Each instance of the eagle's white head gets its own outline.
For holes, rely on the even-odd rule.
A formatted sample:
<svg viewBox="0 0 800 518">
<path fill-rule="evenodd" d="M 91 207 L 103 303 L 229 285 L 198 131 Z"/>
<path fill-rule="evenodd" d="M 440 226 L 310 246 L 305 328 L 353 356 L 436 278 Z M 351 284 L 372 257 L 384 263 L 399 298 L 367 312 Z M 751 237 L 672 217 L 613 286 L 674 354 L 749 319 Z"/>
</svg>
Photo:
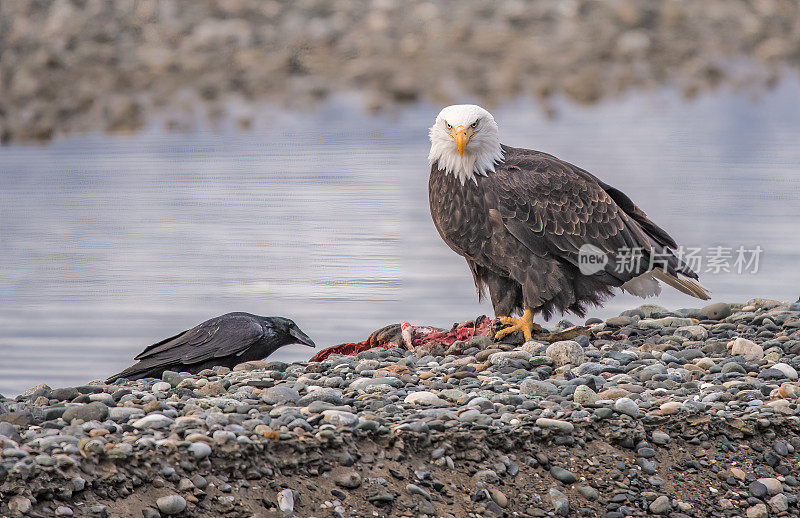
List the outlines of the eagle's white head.
<svg viewBox="0 0 800 518">
<path fill-rule="evenodd" d="M 498 127 L 493 117 L 488 111 L 477 105 L 453 105 L 445 108 L 440 112 L 430 130 L 431 147 L 428 159 L 431 164 L 438 162 L 439 168 L 461 180 L 462 186 L 469 179 L 477 182 L 476 175 L 483 176 L 495 170 L 495 163 L 503 159 Z"/>
</svg>

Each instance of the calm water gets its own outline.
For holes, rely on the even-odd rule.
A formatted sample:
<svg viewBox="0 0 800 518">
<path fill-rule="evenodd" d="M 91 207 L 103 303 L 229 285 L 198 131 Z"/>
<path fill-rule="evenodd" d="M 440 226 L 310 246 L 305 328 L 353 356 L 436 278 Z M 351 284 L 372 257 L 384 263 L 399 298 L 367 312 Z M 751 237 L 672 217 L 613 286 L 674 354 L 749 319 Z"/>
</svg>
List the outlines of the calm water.
<svg viewBox="0 0 800 518">
<path fill-rule="evenodd" d="M 234 310 L 290 316 L 322 346 L 365 339 L 372 330 L 400 320 L 445 326 L 492 310 L 478 303 L 466 264 L 441 242 L 430 220 L 427 203 L 427 130 L 439 107 L 420 105 L 390 116 L 366 117 L 356 103 L 342 100 L 321 111 L 297 114 L 262 110 L 253 129 L 245 132 L 225 128 L 180 135 L 153 131 L 130 136 L 92 135 L 61 140 L 45 146 L 15 145 L 0 148 L 0 393 L 11 396 L 39 382 L 65 387 L 104 377 L 125 367 L 144 346 L 215 315 Z M 795 300 L 800 293 L 798 222 L 800 205 L 800 88 L 796 82 L 784 82 L 776 90 L 753 96 L 723 93 L 687 103 L 671 92 L 632 97 L 587 108 L 562 105 L 557 119 L 546 119 L 534 104 L 525 101 L 493 109 L 506 144 L 543 149 L 584 167 L 631 196 L 653 218 L 687 246 L 763 247 L 758 274 L 704 274 L 703 279 L 716 301 L 742 301 L 755 296 Z M 621 295 L 593 314 L 604 318 L 641 303 L 640 299 Z M 700 303 L 668 289 L 656 302 L 671 308 L 696 306 Z M 310 349 L 292 345 L 274 355 L 283 361 L 308 358 Z"/>
</svg>

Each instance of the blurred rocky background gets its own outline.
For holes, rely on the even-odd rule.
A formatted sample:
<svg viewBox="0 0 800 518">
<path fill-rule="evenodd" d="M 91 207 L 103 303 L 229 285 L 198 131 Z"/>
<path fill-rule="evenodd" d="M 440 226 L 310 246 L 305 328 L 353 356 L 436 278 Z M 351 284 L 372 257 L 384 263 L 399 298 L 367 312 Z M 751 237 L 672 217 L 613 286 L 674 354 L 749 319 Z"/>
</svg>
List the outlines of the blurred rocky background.
<svg viewBox="0 0 800 518">
<path fill-rule="evenodd" d="M 552 114 L 550 100 L 560 95 L 579 103 L 591 103 L 629 91 L 672 87 L 691 97 L 719 87 L 759 89 L 773 84 L 785 74 L 795 74 L 800 60 L 800 3 L 793 0 L 621 0 L 459 1 L 239 0 L 126 0 L 0 1 L 0 141 L 46 140 L 76 132 L 126 132 L 152 124 L 181 129 L 198 117 L 212 122 L 224 117 L 246 129 L 253 104 L 265 101 L 297 109 L 308 106 L 339 92 L 360 92 L 364 110 L 385 110 L 402 103 L 425 100 L 440 104 L 468 98 L 491 107 L 526 95 L 539 99 L 543 110 Z"/>
</svg>

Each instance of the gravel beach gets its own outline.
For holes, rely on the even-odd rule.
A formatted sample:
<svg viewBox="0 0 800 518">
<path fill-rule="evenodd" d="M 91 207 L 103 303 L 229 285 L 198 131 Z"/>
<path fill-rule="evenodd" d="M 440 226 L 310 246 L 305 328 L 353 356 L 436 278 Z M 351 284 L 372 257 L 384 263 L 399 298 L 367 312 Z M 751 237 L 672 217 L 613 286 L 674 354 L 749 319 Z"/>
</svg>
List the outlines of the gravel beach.
<svg viewBox="0 0 800 518">
<path fill-rule="evenodd" d="M 497 344 L 485 336 L 417 350 L 373 348 L 353 356 L 331 356 L 323 362 L 284 363 L 263 360 L 189 375 L 166 371 L 162 379 L 60 388 L 37 386 L 16 398 L 0 398 L 0 515 L 19 516 L 155 517 L 160 516 L 585 516 L 758 517 L 798 515 L 797 451 L 800 447 L 798 411 L 800 355 L 800 304 L 757 299 L 741 304 L 716 304 L 700 309 L 667 310 L 655 305 L 644 305 L 604 321 L 589 320 L 590 334 L 554 343 L 522 342 L 517 336 Z M 556 331 L 572 325 L 562 321 Z"/>
<path fill-rule="evenodd" d="M 538 99 L 547 113 L 554 114 L 552 99 L 562 97 L 585 105 L 631 92 L 673 88 L 690 97 L 720 88 L 755 92 L 775 84 L 783 76 L 795 76 L 799 67 L 800 4 L 791 0 L 618 1 L 562 0 L 484 2 L 476 0 L 391 2 L 307 0 L 293 2 L 253 0 L 219 1 L 162 0 L 117 2 L 103 0 L 1 1 L 0 7 L 0 142 L 48 140 L 61 135 L 99 131 L 128 132 L 152 125 L 181 129 L 195 128 L 198 122 L 230 122 L 245 129 L 254 124 L 254 107 L 261 103 L 304 109 L 339 93 L 359 92 L 366 110 L 389 110 L 402 103 L 425 101 L 441 105 L 473 99 L 488 108 L 526 96 Z"/>
</svg>

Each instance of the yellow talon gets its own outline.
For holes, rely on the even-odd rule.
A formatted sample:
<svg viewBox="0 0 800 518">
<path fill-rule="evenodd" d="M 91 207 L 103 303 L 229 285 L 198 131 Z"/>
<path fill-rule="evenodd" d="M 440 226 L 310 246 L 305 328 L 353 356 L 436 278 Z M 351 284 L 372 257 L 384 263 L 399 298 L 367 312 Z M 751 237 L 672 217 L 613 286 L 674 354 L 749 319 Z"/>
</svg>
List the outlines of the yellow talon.
<svg viewBox="0 0 800 518">
<path fill-rule="evenodd" d="M 526 309 L 520 318 L 506 317 L 498 317 L 498 319 L 502 325 L 509 326 L 497 331 L 495 334 L 495 340 L 499 340 L 505 336 L 515 331 L 522 331 L 523 334 L 526 341 L 531 340 L 534 327 L 541 329 L 533 323 L 533 314 L 530 309 Z"/>
</svg>

